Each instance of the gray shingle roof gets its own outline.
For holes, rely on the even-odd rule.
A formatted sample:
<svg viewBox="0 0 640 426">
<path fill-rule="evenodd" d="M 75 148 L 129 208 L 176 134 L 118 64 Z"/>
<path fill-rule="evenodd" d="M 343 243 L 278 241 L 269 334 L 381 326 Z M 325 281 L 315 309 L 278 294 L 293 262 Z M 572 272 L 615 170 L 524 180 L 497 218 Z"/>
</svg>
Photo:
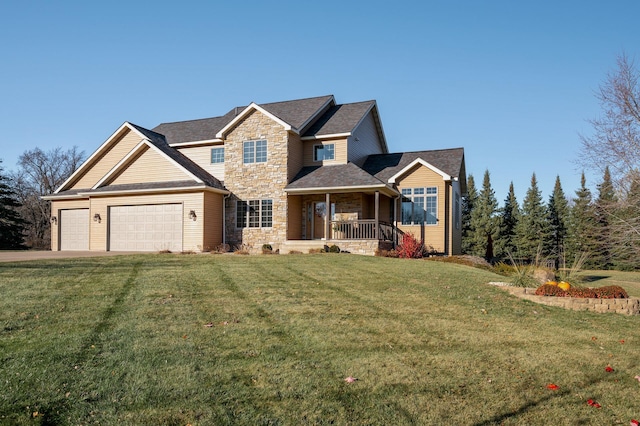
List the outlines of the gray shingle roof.
<svg viewBox="0 0 640 426">
<path fill-rule="evenodd" d="M 168 144 L 172 144 L 216 139 L 216 134 L 240 112 L 247 107 L 238 107 L 233 109 L 223 116 L 194 120 L 167 123 L 163 123 L 155 127 L 153 131 L 164 135 Z"/>
<path fill-rule="evenodd" d="M 393 176 L 419 158 L 445 173 L 453 177 L 459 177 L 462 185 L 466 185 L 466 179 L 464 167 L 464 148 L 449 149 L 398 153 L 370 155 L 363 165 L 363 169 L 386 183 Z M 467 188 L 462 188 L 464 192 Z"/>
<path fill-rule="evenodd" d="M 386 184 L 385 183 L 363 170 L 352 162 L 347 164 L 322 166 L 305 167 L 297 174 L 289 185 L 284 189 L 303 189 L 326 188 L 355 187 L 377 186 Z"/>
<path fill-rule="evenodd" d="M 263 108 L 272 114 L 294 127 L 295 129 L 300 130 L 314 117 L 326 107 L 327 103 L 331 105 L 336 104 L 333 99 L 333 95 L 328 95 L 324 96 L 280 102 L 263 104 L 258 104 Z"/>
<path fill-rule="evenodd" d="M 332 107 L 306 131 L 303 136 L 326 135 L 352 132 L 368 111 L 375 105 L 375 101 L 367 101 L 363 102 L 336 105 Z"/>
</svg>

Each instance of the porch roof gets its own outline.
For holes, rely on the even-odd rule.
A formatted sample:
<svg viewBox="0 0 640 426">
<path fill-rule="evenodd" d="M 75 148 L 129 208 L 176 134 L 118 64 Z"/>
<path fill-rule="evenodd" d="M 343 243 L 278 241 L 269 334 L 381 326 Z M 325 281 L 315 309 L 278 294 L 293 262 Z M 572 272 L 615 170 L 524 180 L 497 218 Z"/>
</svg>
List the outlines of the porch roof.
<svg viewBox="0 0 640 426">
<path fill-rule="evenodd" d="M 347 164 L 324 166 L 315 166 L 305 167 L 297 174 L 289 185 L 284 190 L 288 192 L 307 193 L 332 192 L 350 192 L 373 191 L 377 190 L 392 195 L 398 195 L 397 191 L 382 181 L 363 170 L 352 162 Z"/>
</svg>

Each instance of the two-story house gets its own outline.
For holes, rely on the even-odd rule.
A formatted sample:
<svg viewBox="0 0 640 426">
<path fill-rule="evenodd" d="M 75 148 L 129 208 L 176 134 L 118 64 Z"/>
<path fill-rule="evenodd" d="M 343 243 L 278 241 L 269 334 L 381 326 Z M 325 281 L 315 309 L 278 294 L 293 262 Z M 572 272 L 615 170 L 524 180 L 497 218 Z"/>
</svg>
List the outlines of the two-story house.
<svg viewBox="0 0 640 426">
<path fill-rule="evenodd" d="M 125 121 L 51 196 L 52 250 L 141 251 L 209 251 L 224 244 L 234 247 L 244 246 L 258 252 L 265 243 L 283 253 L 334 244 L 350 252 L 372 254 L 382 245 L 387 247 L 396 243 L 403 233 L 412 232 L 435 251 L 448 255 L 461 253 L 461 196 L 467 191 L 463 148 L 390 154 L 375 100 L 340 105 L 330 96 L 237 107 L 220 117 L 160 124 L 151 131 Z"/>
</svg>

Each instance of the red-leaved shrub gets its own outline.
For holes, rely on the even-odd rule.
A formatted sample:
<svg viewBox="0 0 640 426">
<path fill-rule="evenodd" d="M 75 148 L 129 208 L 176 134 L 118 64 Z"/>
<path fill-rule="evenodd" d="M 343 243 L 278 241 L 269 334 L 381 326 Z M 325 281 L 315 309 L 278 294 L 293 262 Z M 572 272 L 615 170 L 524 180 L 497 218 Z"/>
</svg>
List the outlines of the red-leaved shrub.
<svg viewBox="0 0 640 426">
<path fill-rule="evenodd" d="M 415 239 L 417 238 L 410 233 L 406 233 L 403 237 L 402 244 L 399 245 L 396 250 L 398 257 L 403 258 L 410 258 L 414 259 L 421 258 L 424 256 L 425 249 L 423 241 Z"/>
<path fill-rule="evenodd" d="M 541 296 L 546 296 L 565 297 L 567 293 L 562 289 L 554 285 L 544 284 L 536 289 L 535 294 Z"/>
<path fill-rule="evenodd" d="M 593 289 L 597 295 L 596 297 L 606 299 L 623 298 L 627 298 L 629 297 L 626 291 L 622 287 L 613 285 L 615 286 L 606 286 Z"/>
<path fill-rule="evenodd" d="M 598 298 L 596 291 L 592 288 L 575 287 L 571 287 L 570 289 L 565 292 L 568 297 L 583 298 Z"/>
</svg>

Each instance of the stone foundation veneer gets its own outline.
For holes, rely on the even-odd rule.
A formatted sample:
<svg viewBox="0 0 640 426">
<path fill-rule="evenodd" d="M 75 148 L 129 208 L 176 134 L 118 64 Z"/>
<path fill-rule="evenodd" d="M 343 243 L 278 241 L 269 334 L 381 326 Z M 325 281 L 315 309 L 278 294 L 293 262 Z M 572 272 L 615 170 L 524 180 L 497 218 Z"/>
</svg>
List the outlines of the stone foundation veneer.
<svg viewBox="0 0 640 426">
<path fill-rule="evenodd" d="M 618 313 L 628 315 L 640 315 L 640 298 L 614 299 L 586 298 L 543 296 L 535 295 L 536 288 L 526 288 L 505 286 L 500 288 L 502 288 L 514 295 L 533 302 L 551 306 L 580 311 L 590 311 L 600 313 Z"/>
</svg>

